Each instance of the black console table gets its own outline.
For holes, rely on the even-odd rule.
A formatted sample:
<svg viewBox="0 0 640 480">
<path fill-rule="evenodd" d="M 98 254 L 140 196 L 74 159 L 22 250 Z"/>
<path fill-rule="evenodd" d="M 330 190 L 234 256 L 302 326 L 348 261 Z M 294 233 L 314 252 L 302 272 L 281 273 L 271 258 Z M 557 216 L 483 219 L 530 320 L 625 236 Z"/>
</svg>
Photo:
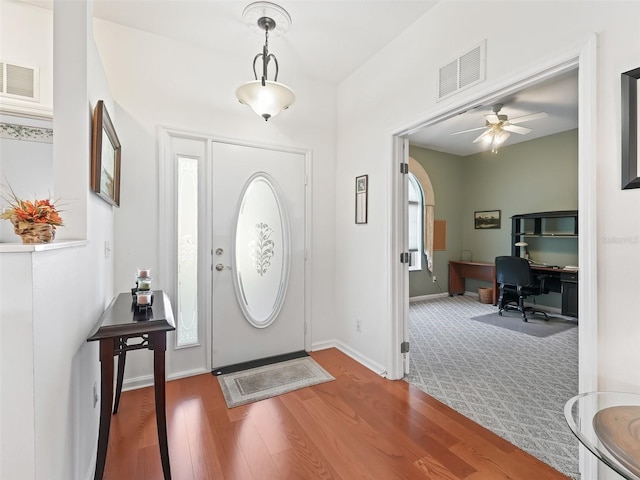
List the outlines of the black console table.
<svg viewBox="0 0 640 480">
<path fill-rule="evenodd" d="M 101 480 L 104 474 L 111 419 L 114 388 L 114 356 L 118 355 L 118 368 L 115 403 L 113 407 L 113 414 L 117 413 L 122 387 L 127 351 L 142 349 L 154 350 L 154 384 L 157 428 L 162 466 L 165 480 L 171 479 L 166 426 L 165 391 L 165 366 L 166 332 L 175 330 L 174 318 L 168 296 L 162 291 L 154 291 L 153 305 L 143 310 L 137 308 L 133 302 L 131 293 L 121 293 L 114 299 L 101 316 L 94 331 L 86 341 L 100 341 L 101 390 L 100 418 L 96 466 L 94 480 Z"/>
</svg>

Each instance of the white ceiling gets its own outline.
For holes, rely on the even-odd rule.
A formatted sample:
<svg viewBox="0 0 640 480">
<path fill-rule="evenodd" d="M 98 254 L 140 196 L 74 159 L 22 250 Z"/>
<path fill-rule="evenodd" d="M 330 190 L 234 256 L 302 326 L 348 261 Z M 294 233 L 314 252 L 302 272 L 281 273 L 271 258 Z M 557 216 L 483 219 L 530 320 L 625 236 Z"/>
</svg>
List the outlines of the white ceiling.
<svg viewBox="0 0 640 480">
<path fill-rule="evenodd" d="M 485 115 L 492 113 L 493 104 L 502 102 L 503 106 L 500 113 L 508 115 L 509 119 L 540 112 L 546 112 L 549 117 L 522 123 L 517 125 L 533 129 L 530 133 L 523 135 L 512 133 L 503 145 L 510 145 L 573 129 L 578 128 L 578 80 L 577 69 L 506 97 L 500 98 L 490 104 L 483 105 L 409 135 L 410 144 L 461 156 L 466 156 L 489 149 L 483 142 L 472 143 L 484 130 L 452 135 L 455 132 L 485 126 Z"/>
<path fill-rule="evenodd" d="M 276 3 L 288 11 L 292 20 L 290 30 L 279 38 L 270 38 L 270 52 L 275 54 L 280 64 L 280 80 L 286 83 L 292 72 L 338 84 L 437 3 L 437 1 L 415 0 L 338 0 L 330 1 L 308 0 L 277 0 Z M 94 0 L 94 16 L 126 26 L 191 43 L 210 50 L 229 53 L 230 49 L 236 50 L 239 56 L 246 57 L 247 69 L 250 73 L 253 55 L 261 51 L 265 36 L 254 33 L 242 22 L 242 11 L 253 0 Z M 51 9 L 53 0 L 23 0 L 27 3 Z"/>
<path fill-rule="evenodd" d="M 292 19 L 292 25 L 284 36 L 270 39 L 270 51 L 277 56 L 280 66 L 280 80 L 287 84 L 287 79 L 301 75 L 326 81 L 336 85 L 347 77 L 411 24 L 435 5 L 437 1 L 415 0 L 289 0 L 276 2 L 288 11 Z M 239 58 L 246 58 L 249 73 L 254 55 L 261 51 L 264 37 L 254 33 L 242 22 L 242 12 L 251 0 L 94 0 L 94 15 L 99 18 L 152 33 L 173 38 L 228 55 L 231 48 L 238 53 Z M 512 118 L 542 111 L 548 114 L 547 118 L 521 124 L 534 130 L 530 134 L 524 135 L 512 134 L 505 144 L 507 145 L 577 128 L 577 72 L 564 76 L 496 101 L 505 104 L 501 112 Z M 472 142 L 482 131 L 456 135 L 450 133 L 485 125 L 485 115 L 491 113 L 493 104 L 487 104 L 412 134 L 409 142 L 428 148 L 463 156 L 479 152 L 486 146 Z M 27 3 L 51 9 L 53 0 L 22 0 Z"/>
</svg>

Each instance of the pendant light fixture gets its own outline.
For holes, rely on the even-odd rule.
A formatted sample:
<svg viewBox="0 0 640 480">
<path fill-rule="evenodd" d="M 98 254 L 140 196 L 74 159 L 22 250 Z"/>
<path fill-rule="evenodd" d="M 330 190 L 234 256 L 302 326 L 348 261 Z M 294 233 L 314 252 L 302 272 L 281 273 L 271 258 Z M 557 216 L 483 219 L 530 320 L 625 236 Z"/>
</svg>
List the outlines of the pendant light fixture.
<svg viewBox="0 0 640 480">
<path fill-rule="evenodd" d="M 279 69 L 278 62 L 274 54 L 269 53 L 268 45 L 269 35 L 284 34 L 291 24 L 291 19 L 287 11 L 275 4 L 268 2 L 256 2 L 247 6 L 243 12 L 243 21 L 250 27 L 259 31 L 264 31 L 265 41 L 262 52 L 255 56 L 253 62 L 253 68 L 255 80 L 244 83 L 236 90 L 236 95 L 240 103 L 247 105 L 267 121 L 274 116 L 294 103 L 295 97 L 293 90 L 287 86 L 278 82 L 278 73 Z M 268 67 L 271 60 L 275 65 L 275 75 L 273 81 L 268 81 Z M 262 74 L 259 80 L 256 70 L 256 63 L 261 57 L 262 63 Z"/>
</svg>

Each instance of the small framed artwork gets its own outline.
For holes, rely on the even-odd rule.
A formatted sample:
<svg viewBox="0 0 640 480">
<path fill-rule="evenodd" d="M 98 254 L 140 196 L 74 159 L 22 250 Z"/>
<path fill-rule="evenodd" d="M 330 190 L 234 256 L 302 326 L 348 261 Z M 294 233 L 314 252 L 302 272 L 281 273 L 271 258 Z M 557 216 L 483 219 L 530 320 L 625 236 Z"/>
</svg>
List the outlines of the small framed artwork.
<svg viewBox="0 0 640 480">
<path fill-rule="evenodd" d="M 638 170 L 638 159 L 639 155 L 638 144 L 638 138 L 640 135 L 640 128 L 639 117 L 640 103 L 638 97 L 637 84 L 640 77 L 640 68 L 637 68 L 621 74 L 621 92 L 622 106 L 621 111 L 622 117 L 621 121 L 622 139 L 621 151 L 622 157 L 621 167 L 622 181 L 622 189 L 627 189 L 640 188 L 640 178 Z"/>
<path fill-rule="evenodd" d="M 501 210 L 492 210 L 490 211 L 478 211 L 474 212 L 474 223 L 475 229 L 501 229 Z"/>
<path fill-rule="evenodd" d="M 355 202 L 355 224 L 366 224 L 368 220 L 368 175 L 364 175 L 356 177 Z"/>
<path fill-rule="evenodd" d="M 121 145 L 117 136 L 116 132 L 103 101 L 99 100 L 94 109 L 92 136 L 91 175 L 91 189 L 105 201 L 119 208 L 120 197 L 121 153 Z"/>
</svg>

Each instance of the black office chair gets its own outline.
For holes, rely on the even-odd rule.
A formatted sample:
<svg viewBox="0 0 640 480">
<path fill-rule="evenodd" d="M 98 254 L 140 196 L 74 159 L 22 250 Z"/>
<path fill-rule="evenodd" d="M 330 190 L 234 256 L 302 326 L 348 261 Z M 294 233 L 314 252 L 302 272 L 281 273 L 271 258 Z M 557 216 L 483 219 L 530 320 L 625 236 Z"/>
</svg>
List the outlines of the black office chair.
<svg viewBox="0 0 640 480">
<path fill-rule="evenodd" d="M 524 299 L 530 296 L 535 296 L 549 293 L 549 289 L 545 285 L 545 280 L 548 275 L 533 275 L 528 261 L 523 258 L 512 256 L 500 256 L 495 258 L 496 272 L 496 277 L 499 287 L 500 295 L 498 300 L 499 312 L 501 316 L 503 311 L 516 310 L 521 312 L 523 321 L 527 322 L 527 312 L 534 314 L 543 314 L 546 321 L 548 318 L 546 312 L 530 307 L 524 307 Z"/>
</svg>

